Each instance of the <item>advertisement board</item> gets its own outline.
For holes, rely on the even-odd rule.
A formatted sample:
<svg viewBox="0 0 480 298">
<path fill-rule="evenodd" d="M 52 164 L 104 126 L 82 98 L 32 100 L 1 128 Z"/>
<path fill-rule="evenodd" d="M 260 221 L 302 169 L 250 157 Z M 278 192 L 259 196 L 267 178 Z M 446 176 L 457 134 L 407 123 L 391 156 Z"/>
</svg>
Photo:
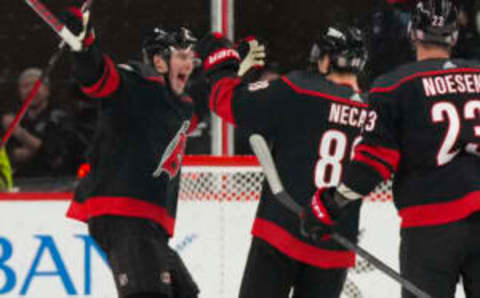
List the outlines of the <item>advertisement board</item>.
<svg viewBox="0 0 480 298">
<path fill-rule="evenodd" d="M 62 194 L 45 193 L 40 195 L 16 194 L 2 194 L 0 202 L 0 296 L 9 297 L 47 298 L 76 297 L 107 298 L 116 297 L 113 281 L 104 255 L 88 234 L 84 224 L 65 218 L 70 193 Z M 181 255 L 201 289 L 201 298 L 232 298 L 237 296 L 251 238 L 250 233 L 257 202 L 252 201 L 180 200 L 175 237 L 171 240 L 171 244 Z M 398 269 L 399 220 L 391 202 L 366 202 L 362 208 L 360 245 L 394 268 Z M 366 297 L 371 298 L 400 297 L 400 288 L 396 282 L 390 279 L 363 260 L 358 259 L 356 268 L 350 270 L 342 297 Z M 465 297 L 458 293 L 456 297 Z"/>
</svg>

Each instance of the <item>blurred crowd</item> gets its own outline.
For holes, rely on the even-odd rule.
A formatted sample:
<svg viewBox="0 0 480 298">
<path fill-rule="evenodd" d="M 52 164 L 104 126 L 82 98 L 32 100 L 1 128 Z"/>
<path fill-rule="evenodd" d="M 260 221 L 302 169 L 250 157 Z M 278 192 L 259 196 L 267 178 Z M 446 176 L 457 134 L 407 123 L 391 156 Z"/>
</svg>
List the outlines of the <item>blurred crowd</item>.
<svg viewBox="0 0 480 298">
<path fill-rule="evenodd" d="M 73 87 L 68 87 L 69 107 L 57 106 L 51 98 L 51 81 L 46 78 L 21 122 L 14 130 L 6 148 L 0 149 L 0 188 L 4 190 L 12 187 L 12 179 L 30 177 L 74 177 L 85 170 L 83 164 L 87 161 L 89 145 L 94 135 L 98 102 L 89 100 Z M 409 14 L 414 0 L 378 0 L 379 3 L 374 11 L 357 20 L 358 25 L 363 28 L 367 35 L 369 54 L 367 69 L 362 78 L 362 87 L 366 90 L 375 77 L 399 65 L 412 60 L 414 54 L 407 37 Z M 480 59 L 480 2 L 473 0 L 464 0 L 459 2 L 461 12 L 458 21 L 461 27 L 459 39 L 453 56 L 471 59 Z M 42 74 L 40 69 L 32 67 L 24 70 L 17 76 L 17 94 L 11 95 L 18 99 L 15 108 L 1 116 L 1 124 L 4 134 L 10 125 L 21 105 L 26 99 L 32 86 Z M 210 154 L 210 122 L 208 110 L 205 106 L 196 130 L 191 133 L 187 146 L 187 154 Z M 252 154 L 248 145 L 248 131 L 237 129 L 235 135 L 235 154 Z M 259 80 L 274 80 L 282 74 L 277 63 L 267 60 L 267 66 L 258 77 Z M 206 88 L 191 85 L 191 90 L 199 97 L 205 96 Z"/>
</svg>

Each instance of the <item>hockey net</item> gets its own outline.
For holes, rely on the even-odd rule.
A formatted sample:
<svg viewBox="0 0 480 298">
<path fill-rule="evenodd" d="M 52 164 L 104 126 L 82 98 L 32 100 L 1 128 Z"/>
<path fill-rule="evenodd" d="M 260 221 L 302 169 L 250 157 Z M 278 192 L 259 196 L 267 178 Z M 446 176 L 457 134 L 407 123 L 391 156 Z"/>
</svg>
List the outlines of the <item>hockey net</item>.
<svg viewBox="0 0 480 298">
<path fill-rule="evenodd" d="M 194 155 L 186 155 L 183 161 L 179 194 L 179 200 L 208 200 L 231 201 L 244 201 L 259 200 L 264 178 L 261 168 L 255 156 L 232 156 L 228 157 L 220 156 Z M 380 185 L 364 199 L 371 201 L 378 201 L 383 202 L 392 200 L 392 182 L 389 180 Z"/>
<path fill-rule="evenodd" d="M 185 156 L 182 167 L 179 195 L 179 211 L 177 215 L 176 234 L 173 243 L 198 281 L 204 296 L 218 298 L 237 297 L 248 252 L 251 237 L 250 233 L 261 192 L 264 176 L 255 156 L 216 157 L 212 156 Z M 382 184 L 366 197 L 360 221 L 361 240 L 360 244 L 365 245 L 382 258 L 391 262 L 396 259 L 398 243 L 398 239 L 391 239 L 398 235 L 398 220 L 392 203 L 391 182 Z M 357 258 L 357 266 L 350 271 L 341 297 L 394 297 L 386 294 L 399 287 L 363 260 Z M 386 285 L 380 292 L 378 288 L 370 288 L 377 280 Z M 382 251 L 375 251 L 380 247 Z"/>
</svg>

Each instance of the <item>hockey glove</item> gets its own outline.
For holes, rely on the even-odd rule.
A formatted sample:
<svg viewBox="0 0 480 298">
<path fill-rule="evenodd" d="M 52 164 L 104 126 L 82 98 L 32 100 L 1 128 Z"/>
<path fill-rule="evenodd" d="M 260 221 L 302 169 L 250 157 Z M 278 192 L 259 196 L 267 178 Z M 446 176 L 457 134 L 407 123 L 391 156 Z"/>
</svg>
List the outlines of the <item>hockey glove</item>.
<svg viewBox="0 0 480 298">
<path fill-rule="evenodd" d="M 241 41 L 236 47 L 236 49 L 240 56 L 241 60 L 240 66 L 238 71 L 238 75 L 242 76 L 252 69 L 255 68 L 259 69 L 264 67 L 266 54 L 264 45 L 259 44 L 258 40 L 254 36 L 250 36 Z"/>
<path fill-rule="evenodd" d="M 75 6 L 70 6 L 62 12 L 59 17 L 64 23 L 67 28 L 75 35 L 82 45 L 82 47 L 78 50 L 73 50 L 71 51 L 81 52 L 85 51 L 94 43 L 95 39 L 95 35 L 93 29 L 90 24 L 89 20 L 91 12 L 87 11 L 83 14 L 79 7 Z"/>
<path fill-rule="evenodd" d="M 305 208 L 301 218 L 301 226 L 300 226 L 302 235 L 315 241 L 328 238 L 327 234 L 331 233 L 332 229 L 336 223 L 336 220 L 340 215 L 342 208 L 334 199 L 334 195 L 336 191 L 335 186 L 330 188 L 321 188 L 317 190 L 312 199 L 310 207 Z"/>
<path fill-rule="evenodd" d="M 233 48 L 232 43 L 220 33 L 216 32 L 217 33 L 209 33 L 198 42 L 196 46 L 196 51 L 202 61 L 202 66 L 207 78 L 215 80 L 215 77 L 220 73 L 236 74 L 239 68 L 240 56 L 237 51 Z"/>
</svg>

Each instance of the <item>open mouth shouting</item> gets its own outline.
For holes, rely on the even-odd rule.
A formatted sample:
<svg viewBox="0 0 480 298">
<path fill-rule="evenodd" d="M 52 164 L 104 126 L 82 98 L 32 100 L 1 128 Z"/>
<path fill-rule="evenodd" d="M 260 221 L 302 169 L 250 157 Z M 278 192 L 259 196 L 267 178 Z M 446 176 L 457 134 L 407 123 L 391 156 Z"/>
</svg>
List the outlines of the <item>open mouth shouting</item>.
<svg viewBox="0 0 480 298">
<path fill-rule="evenodd" d="M 183 92 L 194 67 L 193 62 L 194 56 L 193 52 L 189 49 L 182 50 L 181 48 L 176 50 L 172 52 L 170 63 L 169 80 L 170 78 L 171 87 L 175 94 L 179 95 Z"/>
</svg>

